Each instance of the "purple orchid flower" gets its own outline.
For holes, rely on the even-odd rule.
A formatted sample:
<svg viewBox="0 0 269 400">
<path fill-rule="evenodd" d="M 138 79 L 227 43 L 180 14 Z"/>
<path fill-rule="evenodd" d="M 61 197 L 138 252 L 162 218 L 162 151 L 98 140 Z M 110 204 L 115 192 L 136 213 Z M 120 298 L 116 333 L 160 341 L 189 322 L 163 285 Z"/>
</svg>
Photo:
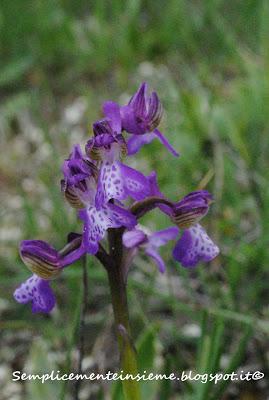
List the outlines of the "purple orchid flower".
<svg viewBox="0 0 269 400">
<path fill-rule="evenodd" d="M 69 159 L 65 161 L 62 169 L 65 177 L 62 187 L 65 192 L 65 195 L 70 204 L 80 209 L 78 215 L 84 223 L 83 236 L 83 244 L 88 253 L 92 254 L 96 254 L 98 250 L 98 242 L 103 239 L 108 228 L 117 228 L 123 226 L 130 229 L 136 225 L 136 218 L 127 210 L 115 204 L 106 202 L 98 203 L 98 207 L 96 207 L 96 197 L 101 183 L 97 184 L 96 167 L 90 160 L 83 156 L 80 147 L 75 145 Z"/>
<path fill-rule="evenodd" d="M 61 272 L 63 268 L 73 263 L 86 253 L 82 245 L 65 256 L 61 256 L 54 248 L 44 241 L 38 240 L 23 240 L 20 245 L 20 254 L 22 259 L 25 264 L 34 274 L 24 282 L 15 290 L 14 295 L 15 300 L 21 304 L 32 303 L 32 312 L 36 313 L 40 312 L 45 313 L 49 313 L 54 308 L 56 301 L 52 290 L 50 286 L 50 281 L 56 278 Z"/>
<path fill-rule="evenodd" d="M 121 120 L 121 125 L 123 129 L 132 135 L 127 144 L 128 150 L 128 155 L 132 155 L 138 152 L 142 146 L 151 142 L 156 138 L 175 156 L 180 156 L 164 136 L 157 128 L 162 117 L 163 111 L 162 105 L 156 92 L 153 92 L 149 95 L 147 94 L 148 90 L 148 85 L 144 81 L 137 91 L 132 97 L 127 105 L 121 107 L 111 101 L 104 103 L 103 110 L 106 117 L 111 120 L 115 119 L 115 116 L 120 114 Z"/>
<path fill-rule="evenodd" d="M 67 200 L 71 206 L 78 209 L 83 208 L 89 204 L 93 204 L 95 197 L 98 171 L 96 165 L 90 160 L 84 156 L 79 145 L 74 145 L 71 153 L 69 158 L 65 160 L 62 167 L 62 171 L 65 179 L 61 181 L 61 188 L 64 193 Z"/>
<path fill-rule="evenodd" d="M 148 179 L 141 173 L 130 167 L 125 165 L 119 161 L 125 152 L 126 144 L 122 135 L 115 130 L 121 127 L 120 123 L 116 123 L 116 118 L 114 118 L 114 122 L 112 126 L 108 119 L 98 121 L 93 125 L 94 137 L 87 142 L 86 147 L 86 152 L 90 158 L 100 159 L 101 163 L 96 196 L 95 201 L 96 208 L 99 209 L 111 199 L 118 200 L 125 200 L 128 196 L 136 200 L 141 200 L 149 195 Z"/>
<path fill-rule="evenodd" d="M 183 267 L 195 267 L 199 262 L 204 261 L 208 262 L 215 258 L 219 253 L 219 249 L 208 236 L 206 232 L 198 222 L 206 215 L 213 200 L 213 198 L 211 194 L 205 190 L 201 190 L 199 191 L 191 192 L 180 201 L 174 205 L 171 215 L 171 218 L 179 228 L 183 229 L 183 233 L 176 245 L 173 251 L 173 257 L 182 264 Z"/>
<path fill-rule="evenodd" d="M 146 255 L 147 255 L 153 259 L 158 268 L 161 273 L 164 273 L 166 268 L 165 263 L 159 253 L 158 248 L 166 244 L 171 240 L 175 240 L 178 235 L 179 229 L 176 227 L 169 227 L 169 228 L 152 233 L 146 233 L 145 229 L 138 229 L 136 228 L 130 231 L 126 231 L 123 235 L 123 243 L 127 248 L 138 249 L 143 249 Z"/>
<path fill-rule="evenodd" d="M 160 204 L 158 206 L 161 211 L 170 217 L 173 222 L 181 229 L 183 229 L 183 233 L 181 237 L 177 242 L 173 252 L 174 259 L 180 262 L 183 267 L 195 267 L 199 262 L 204 261 L 208 262 L 214 259 L 219 253 L 219 249 L 209 237 L 204 229 L 198 223 L 207 213 L 209 209 L 209 205 L 213 202 L 213 197 L 207 190 L 198 190 L 200 191 L 191 192 L 181 200 L 170 207 L 168 205 Z M 158 196 L 162 198 L 166 198 L 159 189 L 155 172 L 152 172 L 147 178 L 149 182 L 152 196 Z"/>
</svg>

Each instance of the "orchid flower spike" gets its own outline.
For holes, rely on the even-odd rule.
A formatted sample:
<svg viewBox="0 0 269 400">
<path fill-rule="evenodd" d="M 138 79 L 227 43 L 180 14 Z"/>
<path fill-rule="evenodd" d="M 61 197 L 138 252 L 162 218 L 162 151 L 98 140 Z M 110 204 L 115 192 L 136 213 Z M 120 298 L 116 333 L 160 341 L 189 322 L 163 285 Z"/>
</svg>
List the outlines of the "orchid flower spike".
<svg viewBox="0 0 269 400">
<path fill-rule="evenodd" d="M 219 248 L 213 242 L 199 223 L 202 218 L 206 215 L 213 200 L 212 195 L 205 190 L 193 191 L 176 203 L 171 201 L 159 190 L 155 171 L 147 176 L 123 163 L 123 158 L 136 153 L 143 144 L 150 143 L 156 136 L 166 148 L 174 155 L 178 154 L 157 128 L 162 118 L 162 105 L 156 93 L 148 94 L 147 84 L 143 83 L 132 97 L 127 105 L 121 106 L 111 101 L 105 102 L 103 106 L 104 118 L 93 123 L 93 135 L 86 144 L 84 153 L 79 145 L 74 145 L 70 155 L 63 163 L 62 168 L 63 178 L 61 182 L 61 188 L 65 198 L 71 206 L 77 210 L 77 214 L 83 225 L 81 234 L 69 234 L 68 244 L 59 252 L 46 242 L 39 240 L 23 240 L 20 245 L 20 253 L 22 260 L 33 274 L 15 290 L 14 297 L 18 303 L 32 303 L 32 312 L 50 312 L 55 305 L 55 298 L 50 285 L 62 272 L 64 268 L 72 264 L 87 253 L 94 255 L 100 260 L 107 270 L 116 263 L 112 257 L 119 254 L 118 264 L 127 277 L 129 264 L 138 251 L 142 251 L 154 261 L 160 272 L 165 272 L 165 263 L 159 252 L 159 248 L 172 240 L 177 241 L 173 250 L 173 257 L 184 267 L 194 267 L 201 261 L 211 261 L 219 252 Z M 156 207 L 167 216 L 175 226 L 153 233 L 138 224 L 138 219 Z M 109 253 L 101 243 L 107 236 L 109 240 Z M 127 141 L 124 136 L 125 132 L 131 135 Z"/>
</svg>

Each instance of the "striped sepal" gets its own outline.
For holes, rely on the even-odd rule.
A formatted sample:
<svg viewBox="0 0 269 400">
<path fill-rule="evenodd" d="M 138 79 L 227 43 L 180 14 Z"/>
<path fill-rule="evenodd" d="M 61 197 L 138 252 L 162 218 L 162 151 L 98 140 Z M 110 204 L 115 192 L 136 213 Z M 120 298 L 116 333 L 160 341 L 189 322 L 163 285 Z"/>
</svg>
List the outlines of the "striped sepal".
<svg viewBox="0 0 269 400">
<path fill-rule="evenodd" d="M 45 280 L 50 280 L 55 278 L 61 273 L 61 269 L 59 265 L 56 265 L 37 257 L 32 254 L 31 255 L 23 254 L 22 258 L 25 264 L 29 269 L 31 271 L 35 274 L 39 276 L 41 278 Z"/>
<path fill-rule="evenodd" d="M 193 209 L 186 212 L 187 211 L 181 210 L 176 210 L 173 215 L 172 218 L 173 221 L 179 228 L 184 229 L 190 228 L 191 226 L 195 224 L 203 217 L 205 212 L 205 208 L 204 207 L 200 207 L 200 208 Z"/>
</svg>

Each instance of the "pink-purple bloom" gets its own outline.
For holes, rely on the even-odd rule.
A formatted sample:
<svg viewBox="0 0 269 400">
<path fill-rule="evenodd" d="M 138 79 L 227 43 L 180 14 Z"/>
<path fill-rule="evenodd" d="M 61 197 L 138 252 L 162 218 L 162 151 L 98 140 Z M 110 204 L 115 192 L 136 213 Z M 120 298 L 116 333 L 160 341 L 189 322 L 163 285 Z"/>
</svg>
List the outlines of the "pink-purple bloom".
<svg viewBox="0 0 269 400">
<path fill-rule="evenodd" d="M 151 143 L 156 138 L 175 156 L 179 155 L 178 153 L 168 141 L 165 137 L 157 128 L 161 120 L 163 112 L 163 107 L 156 92 L 153 92 L 148 96 L 148 85 L 144 81 L 140 86 L 136 93 L 132 96 L 127 105 L 119 106 L 111 101 L 104 103 L 103 110 L 107 118 L 114 121 L 121 118 L 121 123 L 117 125 L 120 127 L 131 135 L 127 142 L 128 154 L 132 155 L 137 153 L 143 145 Z"/>
<path fill-rule="evenodd" d="M 69 199 L 68 194 L 71 188 L 74 202 L 77 197 L 79 203 L 83 204 L 78 214 L 79 218 L 83 221 L 84 225 L 83 232 L 83 244 L 88 253 L 95 254 L 98 250 L 98 242 L 103 239 L 108 228 L 117 228 L 123 226 L 131 229 L 136 223 L 136 219 L 129 211 L 118 205 L 110 203 L 108 200 L 112 199 L 122 199 L 125 197 L 117 196 L 117 185 L 111 182 L 111 186 L 116 190 L 115 195 L 107 195 L 106 188 L 106 179 L 101 180 L 100 178 L 106 169 L 106 164 L 101 166 L 98 178 L 96 175 L 96 168 L 92 161 L 88 157 L 84 156 L 79 146 L 75 145 L 73 151 L 69 159 L 65 161 L 63 168 L 65 179 L 63 186 L 67 192 L 66 198 Z M 111 163 L 112 179 L 113 179 L 115 164 Z M 120 184 L 124 178 L 115 175 L 115 179 L 118 179 Z M 99 192 L 103 194 L 102 201 L 99 201 L 100 197 Z"/>
<path fill-rule="evenodd" d="M 206 215 L 213 200 L 211 194 L 205 190 L 192 192 L 178 201 L 170 201 L 159 189 L 155 170 L 147 177 L 123 161 L 125 157 L 136 153 L 143 144 L 150 143 L 156 136 L 172 154 L 179 155 L 157 129 L 162 116 L 162 105 L 156 93 L 147 94 L 147 84 L 143 83 L 126 106 L 122 106 L 110 101 L 104 103 L 103 110 L 105 117 L 93 123 L 93 136 L 87 141 L 84 153 L 79 145 L 74 145 L 70 155 L 64 162 L 62 168 L 63 178 L 61 182 L 61 188 L 67 202 L 77 210 L 78 217 L 83 226 L 79 234 L 70 234 L 68 244 L 59 252 L 46 242 L 39 240 L 23 240 L 20 245 L 20 254 L 23 261 L 33 274 L 14 291 L 15 300 L 22 304 L 31 303 L 33 312 L 50 312 L 55 304 L 55 298 L 51 288 L 51 281 L 57 278 L 67 266 L 71 265 L 87 253 L 94 255 L 105 264 L 111 262 L 111 253 L 107 253 L 102 243 L 111 231 L 116 232 L 120 245 L 124 245 L 127 252 L 126 263 L 130 263 L 137 253 L 141 251 L 152 259 L 161 272 L 165 272 L 165 263 L 160 254 L 160 247 L 171 241 L 176 241 L 172 254 L 175 260 L 180 262 L 183 267 L 195 267 L 200 261 L 210 262 L 220 251 L 198 222 Z M 137 223 L 145 214 L 156 207 L 167 216 L 174 226 L 155 232 L 151 232 Z M 126 137 L 126 133 L 132 136 Z"/>
<path fill-rule="evenodd" d="M 86 253 L 82 245 L 65 255 L 61 255 L 59 252 L 46 242 L 39 240 L 23 240 L 20 245 L 20 255 L 25 264 L 33 273 L 33 275 L 20 285 L 14 292 L 14 297 L 17 302 L 24 304 L 31 302 L 32 304 L 32 313 L 40 312 L 47 313 L 51 311 L 55 304 L 55 297 L 50 286 L 50 281 L 56 278 L 61 273 L 62 269 L 73 263 Z"/>
</svg>

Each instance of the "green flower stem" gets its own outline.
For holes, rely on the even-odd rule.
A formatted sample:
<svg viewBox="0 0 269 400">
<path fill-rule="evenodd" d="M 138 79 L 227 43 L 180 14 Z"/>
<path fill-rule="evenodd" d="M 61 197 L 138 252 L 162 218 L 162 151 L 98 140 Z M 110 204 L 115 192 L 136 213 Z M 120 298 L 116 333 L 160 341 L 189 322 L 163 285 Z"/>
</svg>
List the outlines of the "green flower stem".
<svg viewBox="0 0 269 400">
<path fill-rule="evenodd" d="M 110 267 L 107 269 L 111 295 L 117 335 L 118 343 L 120 354 L 121 369 L 125 375 L 130 373 L 133 377 L 137 375 L 138 371 L 136 355 L 136 351 L 132 342 L 130 328 L 128 306 L 127 299 L 126 282 L 124 268 L 122 261 L 122 245 L 120 232 L 113 232 L 110 236 L 110 254 L 112 261 Z M 125 400 L 141 400 L 139 384 L 136 380 L 128 379 L 122 381 Z"/>
</svg>

